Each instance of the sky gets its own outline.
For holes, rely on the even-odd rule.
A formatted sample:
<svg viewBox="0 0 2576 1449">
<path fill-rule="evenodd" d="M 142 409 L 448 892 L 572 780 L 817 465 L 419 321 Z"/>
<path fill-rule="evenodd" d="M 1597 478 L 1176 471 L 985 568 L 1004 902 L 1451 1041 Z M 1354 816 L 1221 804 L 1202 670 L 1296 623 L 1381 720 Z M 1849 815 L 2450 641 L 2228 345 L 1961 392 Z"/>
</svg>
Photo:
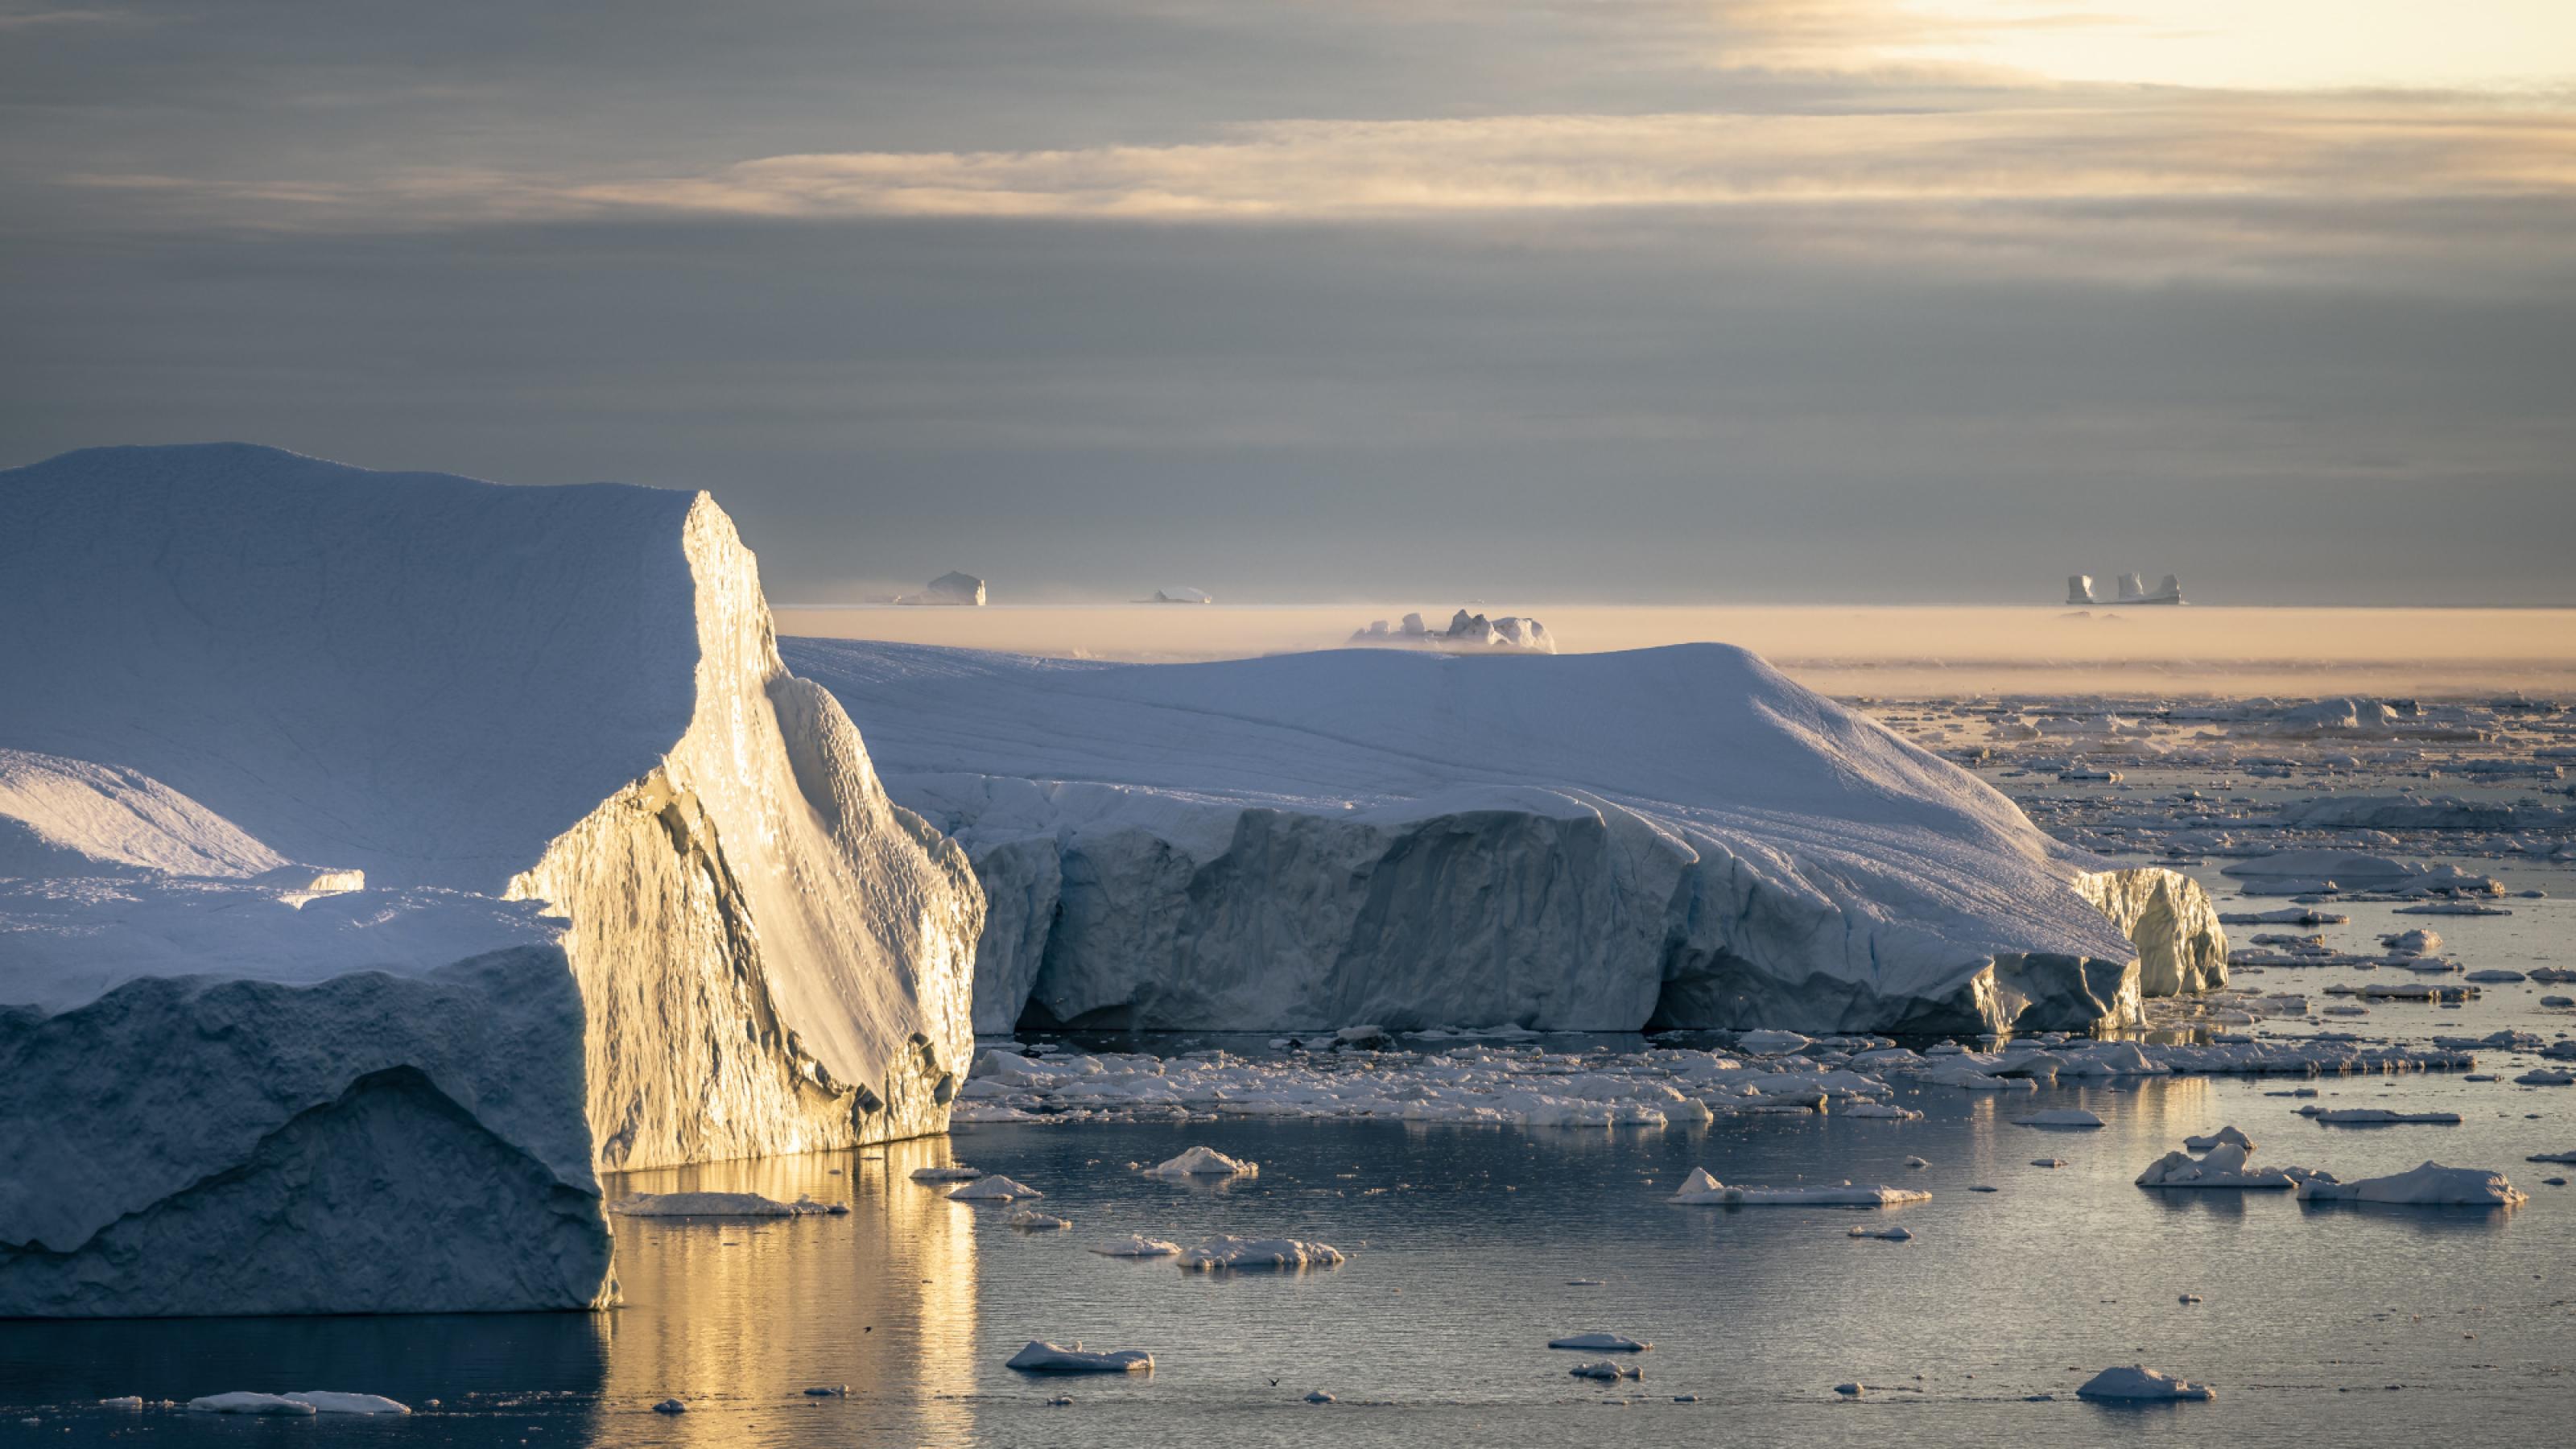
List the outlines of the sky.
<svg viewBox="0 0 2576 1449">
<path fill-rule="evenodd" d="M 243 439 L 374 466 L 543 483 L 606 479 L 713 490 L 759 553 L 774 601 L 859 601 L 963 567 L 1013 602 L 1117 599 L 1183 583 L 1241 602 L 2059 603 L 2067 573 L 2179 573 L 2195 600 L 2241 603 L 2576 605 L 2576 7 L 2559 0 L 1279 0 L 622 3 L 0 0 L 0 466 L 100 443 Z"/>
</svg>

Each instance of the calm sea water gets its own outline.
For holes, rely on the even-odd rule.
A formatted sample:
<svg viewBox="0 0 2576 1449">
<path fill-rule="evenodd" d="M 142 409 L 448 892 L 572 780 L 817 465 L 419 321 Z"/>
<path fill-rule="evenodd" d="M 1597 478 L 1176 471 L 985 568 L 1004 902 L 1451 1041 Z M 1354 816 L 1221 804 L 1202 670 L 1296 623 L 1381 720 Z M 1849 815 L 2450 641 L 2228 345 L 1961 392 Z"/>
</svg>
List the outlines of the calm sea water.
<svg viewBox="0 0 2576 1449">
<path fill-rule="evenodd" d="M 627 1188 L 735 1187 L 851 1200 L 849 1216 L 763 1223 L 622 1222 L 618 1231 L 625 1307 L 610 1315 L 0 1325 L 0 1437 L 26 1443 L 499 1445 L 1274 1444 L 1824 1443 L 1895 1434 L 1934 1443 L 2098 1444 L 2187 1432 L 2234 1440 L 2551 1440 L 2576 1414 L 2576 1193 L 2541 1185 L 2527 1153 L 2576 1147 L 2575 1093 L 2419 1077 L 2327 1084 L 2331 1101 L 2458 1109 L 2461 1126 L 2324 1129 L 2294 1117 L 2278 1083 L 2189 1080 L 1996 1097 L 1927 1088 L 1917 1124 L 1818 1116 L 1727 1122 L 1702 1131 L 1534 1131 L 1386 1125 L 992 1126 L 879 1150 L 634 1176 Z M 2364 1174 L 2441 1160 L 2508 1167 L 2535 1199 L 2518 1212 L 2303 1207 L 2283 1194 L 2149 1193 L 2129 1179 L 2184 1134 L 2234 1122 L 2254 1134 L 2265 1158 Z M 1339 1270 L 1210 1278 L 1084 1251 L 1130 1231 L 1178 1239 L 1219 1232 L 1321 1238 L 1351 1253 Z M 409 1420 L 267 1422 L 90 1408 L 101 1397 L 313 1387 L 384 1392 L 426 1410 Z M 1931 1188 L 1932 1202 L 1894 1211 L 1681 1208 L 1662 1199 L 1698 1164 L 1733 1182 L 1886 1181 Z M 911 1167 L 954 1157 L 1037 1185 L 1073 1231 L 1031 1234 L 906 1179 Z M 2140 1361 L 2216 1384 L 2217 1402 L 2123 1411 L 2073 1401 L 2072 1388 L 2102 1366 Z M 1155 1353 L 1152 1376 L 1030 1380 L 1002 1363 L 1033 1336 Z M 1642 1383 L 1590 1387 L 1546 1339 L 1596 1328 L 1650 1340 Z M 1222 1188 L 1169 1185 L 1128 1171 L 1201 1141 L 1263 1163 L 1259 1180 Z M 2111 1125 L 2080 1135 L 2018 1127 L 2009 1118 L 2058 1105 L 2091 1107 Z M 1905 1224 L 1910 1244 L 1848 1239 L 1861 1222 Z M 843 1384 L 848 1398 L 809 1399 L 806 1387 Z M 666 1396 L 689 1403 L 677 1418 L 649 1411 Z"/>
</svg>

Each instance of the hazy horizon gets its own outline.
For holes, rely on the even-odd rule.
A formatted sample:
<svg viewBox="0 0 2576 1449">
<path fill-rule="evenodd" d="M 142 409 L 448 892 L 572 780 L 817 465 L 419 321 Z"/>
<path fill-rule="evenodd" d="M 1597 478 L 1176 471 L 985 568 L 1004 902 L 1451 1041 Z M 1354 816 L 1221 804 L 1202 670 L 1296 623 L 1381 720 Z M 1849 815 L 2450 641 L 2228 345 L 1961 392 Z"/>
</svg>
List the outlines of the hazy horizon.
<svg viewBox="0 0 2576 1449">
<path fill-rule="evenodd" d="M 1170 0 L 876 4 L 362 7 L 256 0 L 215 15 L 168 0 L 0 1 L 0 462 L 106 443 L 249 439 L 364 465 L 539 483 L 614 480 L 715 491 L 785 599 L 842 601 L 966 568 L 1011 600 L 1110 597 L 1183 582 L 1232 598 L 1556 596 L 1600 601 L 2050 601 L 2069 572 L 2179 574 L 2193 599 L 2227 604 L 2575 604 L 2576 480 L 2576 12 L 2544 0 L 2221 3 L 2217 0 L 1639 0 L 1509 7 L 1315 0 L 1249 8 Z"/>
</svg>

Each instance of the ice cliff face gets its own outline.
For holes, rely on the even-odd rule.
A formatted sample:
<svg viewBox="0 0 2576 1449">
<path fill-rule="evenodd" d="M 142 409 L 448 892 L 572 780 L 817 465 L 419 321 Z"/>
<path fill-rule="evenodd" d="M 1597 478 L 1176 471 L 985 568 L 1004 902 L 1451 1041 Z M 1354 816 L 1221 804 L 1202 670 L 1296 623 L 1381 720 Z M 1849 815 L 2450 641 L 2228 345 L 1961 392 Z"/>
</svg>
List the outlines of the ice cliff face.
<svg viewBox="0 0 2576 1449">
<path fill-rule="evenodd" d="M 518 490 L 433 475 L 373 474 L 263 449 L 223 446 L 83 452 L 0 475 L 0 761 L 0 1138 L 47 1161 L 0 1180 L 0 1316 L 587 1307 L 611 1292 L 597 1171 L 841 1145 L 941 1130 L 970 1049 L 968 990 L 983 901 L 962 851 L 888 799 L 839 704 L 780 663 L 752 557 L 706 496 L 602 485 Z"/>
<path fill-rule="evenodd" d="M 1622 1030 L 1652 1026 L 1945 1031 L 2067 1029 L 2134 1020 L 2142 990 L 2199 990 L 2223 977 L 2225 940 L 2199 886 L 2166 870 L 2119 870 L 2046 839 L 2012 803 L 1966 774 L 1724 645 L 1557 657 L 1459 658 L 1358 650 L 1203 665 L 1101 665 L 875 643 L 786 640 L 794 669 L 835 692 L 861 721 L 895 794 L 967 845 L 992 905 L 977 963 L 977 1028 L 1046 1023 L 1196 1029 L 1313 1030 L 1358 1022 Z"/>
</svg>

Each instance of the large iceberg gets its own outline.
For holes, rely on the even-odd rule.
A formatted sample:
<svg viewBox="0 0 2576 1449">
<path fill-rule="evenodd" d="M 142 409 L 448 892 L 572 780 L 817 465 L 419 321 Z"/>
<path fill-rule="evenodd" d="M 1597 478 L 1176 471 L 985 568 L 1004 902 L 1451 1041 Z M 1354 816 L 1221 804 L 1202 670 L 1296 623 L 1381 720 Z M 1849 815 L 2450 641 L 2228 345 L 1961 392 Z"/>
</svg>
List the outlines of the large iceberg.
<svg viewBox="0 0 2576 1449">
<path fill-rule="evenodd" d="M 781 647 L 795 670 L 836 693 L 865 730 L 895 796 L 956 836 L 972 855 L 992 906 L 977 962 L 976 1024 L 1259 1030 L 1453 1026 L 1629 1031 L 1649 1026 L 1948 1032 L 2072 1029 L 2136 1020 L 2141 990 L 2191 991 L 2222 983 L 2225 939 L 2199 885 L 2165 869 L 2121 870 L 2050 840 L 2006 798 L 1967 773 L 1790 681 L 1747 651 L 1713 644 L 1591 655 L 1456 655 L 1361 649 L 1204 664 L 1115 665 L 872 642 L 789 639 Z"/>
<path fill-rule="evenodd" d="M 600 1172 L 869 1142 L 941 1130 L 968 1061 L 970 965 L 983 902 L 963 853 L 887 796 L 840 705 L 781 664 L 753 558 L 707 496 L 612 485 L 518 489 L 435 475 L 371 473 L 272 450 L 221 445 L 87 450 L 0 475 L 0 947 L 0 1134 L 14 1156 L 0 1183 L 0 1316 L 483 1310 L 595 1306 L 613 1293 Z"/>
</svg>

